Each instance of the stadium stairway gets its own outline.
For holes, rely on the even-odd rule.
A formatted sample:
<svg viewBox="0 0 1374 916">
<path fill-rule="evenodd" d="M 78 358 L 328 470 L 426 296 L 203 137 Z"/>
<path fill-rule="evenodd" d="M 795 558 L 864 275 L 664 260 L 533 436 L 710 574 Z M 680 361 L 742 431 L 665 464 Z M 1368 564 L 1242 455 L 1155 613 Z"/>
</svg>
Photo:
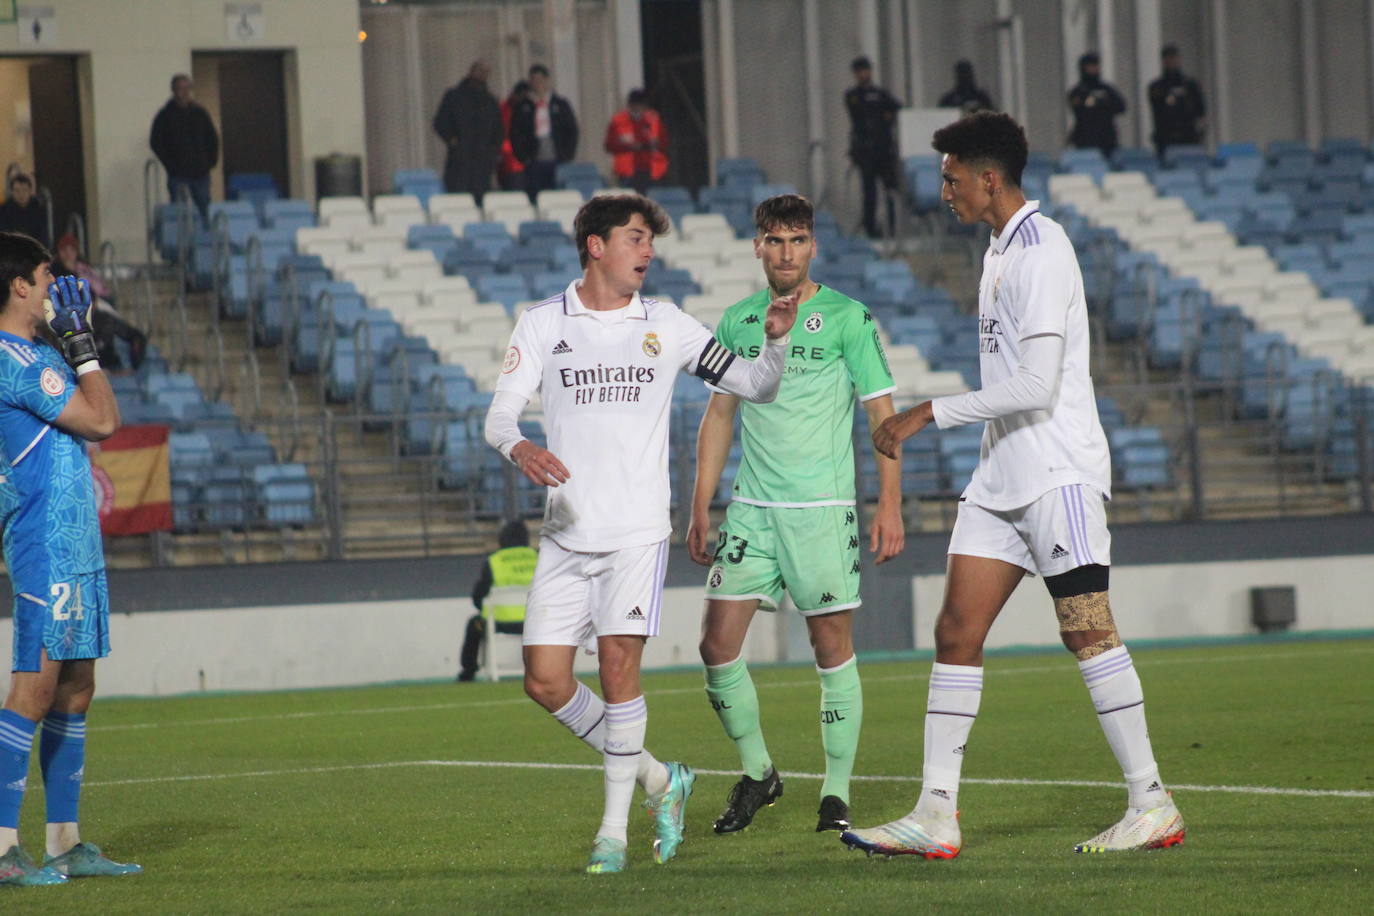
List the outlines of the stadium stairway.
<svg viewBox="0 0 1374 916">
<path fill-rule="evenodd" d="M 249 348 L 245 322 L 221 318 L 215 331 L 213 293 L 201 292 L 187 295 L 184 370 L 207 391 L 230 403 L 245 426 L 265 435 L 282 460 L 301 463 L 307 468 L 317 494 L 316 522 L 265 531 L 229 529 L 203 533 L 175 533 L 163 537 L 162 560 L 170 565 L 316 559 L 332 556 L 355 558 L 422 555 L 481 551 L 493 543 L 498 520 L 476 518 L 459 494 L 438 490 L 433 474 L 412 461 L 409 465 L 397 458 L 389 430 L 369 428 L 349 404 L 330 403 L 321 396 L 315 376 L 289 375 L 277 350 Z M 155 333 L 153 340 L 165 349 L 176 346 L 166 333 Z M 330 520 L 338 516 L 339 539 L 331 544 Z M 162 308 L 169 308 L 174 297 L 170 289 Z"/>
</svg>

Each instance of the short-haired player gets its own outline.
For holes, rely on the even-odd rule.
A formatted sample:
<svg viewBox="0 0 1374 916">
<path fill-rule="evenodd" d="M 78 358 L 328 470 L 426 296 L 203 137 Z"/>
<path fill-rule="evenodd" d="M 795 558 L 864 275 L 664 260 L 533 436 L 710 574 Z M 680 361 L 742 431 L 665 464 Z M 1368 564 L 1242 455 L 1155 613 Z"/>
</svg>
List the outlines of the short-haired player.
<svg viewBox="0 0 1374 916">
<path fill-rule="evenodd" d="M 709 567 L 701 648 L 708 698 L 739 753 L 744 771 L 714 827 L 717 834 L 744 830 L 763 806 L 773 804 L 784 789 L 763 738 L 758 698 L 741 650 L 757 609 L 777 609 L 786 590 L 807 625 L 821 684 L 820 729 L 827 770 L 821 787 L 817 831 L 849 828 L 849 788 L 862 722 L 862 692 L 852 638 L 852 615 L 861 604 L 858 513 L 852 440 L 855 398 L 863 405 L 872 429 L 893 414 L 893 382 L 871 312 L 861 303 L 810 279 L 809 267 L 816 253 L 813 205 L 800 195 L 788 194 L 768 198 L 757 206 L 755 247 L 768 287 L 730 307 L 720 319 L 716 338 L 739 354 L 754 354 L 763 342 L 762 318 L 772 298 L 796 297 L 800 314 L 786 375 L 774 402 L 745 405 L 727 391 L 713 393 L 699 430 L 689 549 L 694 560 Z M 880 496 L 868 543 L 879 564 L 898 554 L 904 546 L 899 463 L 876 455 Z M 729 453 L 737 413 L 741 415 L 743 454 L 714 553 L 708 552 L 709 509 Z"/>
<path fill-rule="evenodd" d="M 962 224 L 987 223 L 992 229 L 979 288 L 981 390 L 924 402 L 889 419 L 874 432 L 875 449 L 898 456 L 900 443 L 933 422 L 941 429 L 984 421 L 982 457 L 961 499 L 949 549 L 946 592 L 935 626 L 936 655 L 927 698 L 922 792 L 911 814 L 883 826 L 847 831 L 841 838 L 851 846 L 884 853 L 951 859 L 963 846 L 956 805 L 961 763 L 981 697 L 983 647 L 989 628 L 1024 575 L 1041 574 L 1052 597 L 1064 646 L 1074 653 L 1104 731 L 1128 786 L 1127 812 L 1118 823 L 1074 847 L 1078 853 L 1168 847 L 1184 841 L 1184 823 L 1159 774 L 1148 735 L 1140 680 L 1115 625 L 1108 599 L 1110 543 L 1103 502 L 1110 496 L 1110 459 L 1089 373 L 1089 328 L 1080 270 L 1072 245 L 1062 228 L 1023 196 L 1019 181 L 1029 153 L 1023 128 L 1006 115 L 982 111 L 936 131 L 932 146 L 942 154 L 942 198 Z"/>
<path fill-rule="evenodd" d="M 628 811 L 636 783 L 643 787 L 656 824 L 655 859 L 662 864 L 674 856 L 682 837 L 685 807 L 695 776 L 681 763 L 660 763 L 643 748 L 648 715 L 638 676 L 645 639 L 658 633 L 669 536 L 668 421 L 672 391 L 680 369 L 753 401 L 776 396 L 797 304 L 784 296 L 767 308 L 766 340 L 756 360 L 739 359 L 714 339 L 710 331 L 671 304 L 639 296 L 656 237 L 669 229 L 668 218 L 658 205 L 639 195 L 593 197 L 577 214 L 574 230 L 585 274 L 562 293 L 524 311 L 513 334 L 486 424 L 486 440 L 516 464 L 528 480 L 549 488 L 538 561 L 527 600 L 524 637 L 525 692 L 604 758 L 605 808 L 586 871 L 615 873 L 625 869 Z M 602 697 L 573 678 L 576 647 L 595 637 Z M 542 402 L 548 449 L 531 442 L 518 428 L 519 411 L 538 393 Z"/>
<path fill-rule="evenodd" d="M 140 866 L 113 862 L 79 837 L 78 810 L 85 759 L 86 714 L 93 697 L 95 661 L 109 654 L 108 591 L 87 442 L 108 438 L 121 422 L 112 388 L 98 361 L 89 319 L 92 301 L 86 282 L 73 277 L 52 278 L 50 253 L 31 236 L 0 231 L 0 513 L 6 566 L 14 589 L 12 678 L 0 714 L 0 885 L 48 885 L 64 883 L 68 877 L 114 876 L 140 873 Z M 40 867 L 18 844 L 19 817 L 35 736 L 41 729 L 38 749 L 47 811 L 46 858 Z"/>
</svg>

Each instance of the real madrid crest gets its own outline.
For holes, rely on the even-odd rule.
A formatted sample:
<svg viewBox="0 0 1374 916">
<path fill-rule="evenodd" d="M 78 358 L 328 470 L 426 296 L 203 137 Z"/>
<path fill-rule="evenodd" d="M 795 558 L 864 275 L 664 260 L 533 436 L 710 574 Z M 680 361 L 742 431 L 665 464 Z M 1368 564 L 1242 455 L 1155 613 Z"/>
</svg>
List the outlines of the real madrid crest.
<svg viewBox="0 0 1374 916">
<path fill-rule="evenodd" d="M 647 332 L 642 343 L 642 350 L 647 356 L 654 357 L 659 356 L 662 350 L 662 345 L 655 332 Z"/>
<path fill-rule="evenodd" d="M 806 319 L 804 323 L 805 330 L 813 334 L 819 332 L 823 327 L 823 318 L 820 312 L 812 312 Z"/>
</svg>

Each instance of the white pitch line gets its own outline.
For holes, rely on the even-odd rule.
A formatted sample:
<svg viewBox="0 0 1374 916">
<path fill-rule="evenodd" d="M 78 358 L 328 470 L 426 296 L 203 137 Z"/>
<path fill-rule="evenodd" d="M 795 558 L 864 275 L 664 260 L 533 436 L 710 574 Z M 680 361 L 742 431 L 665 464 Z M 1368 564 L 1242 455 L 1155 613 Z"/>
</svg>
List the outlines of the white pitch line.
<svg viewBox="0 0 1374 916">
<path fill-rule="evenodd" d="M 84 783 L 87 788 L 178 782 L 211 781 L 278 776 L 310 775 L 321 773 L 415 767 L 440 767 L 601 771 L 603 765 L 515 761 L 418 760 L 228 773 L 150 777 L 93 781 Z M 1171 784 L 1172 789 L 1197 792 L 1309 797 L 1374 798 L 1374 791 L 1288 788 L 1283 787 Z M 963 778 L 964 784 L 1088 788 L 1121 788 L 1120 782 L 1082 780 L 1057 780 L 1006 778 Z M 853 781 L 893 783 L 920 783 L 920 777 L 906 776 L 855 775 Z M 781 777 L 822 781 L 823 774 L 782 770 Z M 733 770 L 695 769 L 701 775 L 734 777 L 737 773 Z"/>
<path fill-rule="evenodd" d="M 104 732 L 181 727 L 215 726 L 263 721 L 295 720 L 321 717 L 420 712 L 448 709 L 469 709 L 526 704 L 531 701 L 523 697 L 509 699 L 346 709 L 335 709 L 164 722 L 151 722 L 97 725 L 88 727 L 89 731 Z M 1250 653 L 1201 659 L 1146 659 L 1139 660 L 1139 666 L 1146 669 L 1158 665 L 1203 664 L 1295 658 L 1291 653 Z M 984 676 L 996 678 L 1012 675 L 1073 672 L 1072 664 L 1066 660 L 1064 664 L 1018 667 L 1006 669 L 990 668 Z M 863 677 L 867 683 L 879 683 L 929 680 L 928 669 L 913 673 Z M 814 686 L 818 683 L 812 678 L 806 680 L 759 682 L 756 686 L 760 690 L 790 689 Z M 1303 659 L 1326 655 L 1374 653 L 1374 648 L 1353 647 L 1348 649 L 1302 654 Z M 649 697 L 700 693 L 703 687 L 652 689 Z"/>
</svg>

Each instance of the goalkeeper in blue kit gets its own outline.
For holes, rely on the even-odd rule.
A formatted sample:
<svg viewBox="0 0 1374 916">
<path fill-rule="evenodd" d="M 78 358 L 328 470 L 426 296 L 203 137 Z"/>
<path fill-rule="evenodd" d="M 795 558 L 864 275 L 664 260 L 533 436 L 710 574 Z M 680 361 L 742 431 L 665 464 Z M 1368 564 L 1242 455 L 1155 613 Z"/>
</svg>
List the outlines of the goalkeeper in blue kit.
<svg viewBox="0 0 1374 916">
<path fill-rule="evenodd" d="M 13 586 L 13 653 L 11 681 L 0 716 L 0 885 L 34 886 L 65 883 L 69 877 L 130 875 L 141 872 L 140 866 L 113 862 L 91 844 L 80 841 L 77 809 L 85 764 L 86 713 L 93 697 L 95 660 L 109 654 L 108 599 L 98 516 L 86 442 L 107 439 L 119 426 L 119 412 L 111 386 L 98 361 L 90 322 L 91 296 L 85 281 L 74 277 L 52 278 L 50 253 L 36 240 L 18 233 L 0 232 L 0 471 L 0 520 L 5 560 Z M 35 742 L 38 750 L 47 811 L 46 856 L 40 866 L 18 845 L 19 814 Z"/>
</svg>

